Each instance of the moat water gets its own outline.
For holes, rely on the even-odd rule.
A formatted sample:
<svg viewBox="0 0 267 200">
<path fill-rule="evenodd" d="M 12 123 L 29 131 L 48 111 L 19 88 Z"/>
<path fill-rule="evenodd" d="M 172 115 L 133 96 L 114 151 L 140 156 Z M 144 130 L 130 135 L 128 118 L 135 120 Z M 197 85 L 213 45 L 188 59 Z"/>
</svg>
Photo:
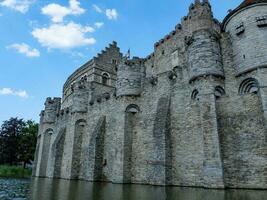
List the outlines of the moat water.
<svg viewBox="0 0 267 200">
<path fill-rule="evenodd" d="M 21 180 L 17 179 L 0 179 L 0 200 L 75 200 L 263 200 L 267 199 L 267 191 L 263 190 L 213 190 L 197 188 L 169 187 L 164 187 L 141 185 L 125 185 L 106 183 L 95 183 L 80 181 L 54 180 L 52 179 L 25 179 Z"/>
</svg>

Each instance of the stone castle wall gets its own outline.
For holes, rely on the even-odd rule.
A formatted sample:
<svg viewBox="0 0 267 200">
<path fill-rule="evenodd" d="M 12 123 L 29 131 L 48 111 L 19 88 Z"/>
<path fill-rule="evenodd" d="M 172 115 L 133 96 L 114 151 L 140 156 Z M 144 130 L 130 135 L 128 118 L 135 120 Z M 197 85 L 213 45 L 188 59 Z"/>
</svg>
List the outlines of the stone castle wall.
<svg viewBox="0 0 267 200">
<path fill-rule="evenodd" d="M 267 49 L 267 26 L 261 26 L 262 21 L 257 22 L 257 18 L 261 19 L 262 17 L 266 17 L 267 12 L 266 11 L 267 1 L 265 4 L 257 5 L 253 5 L 248 9 L 242 10 L 237 13 L 225 23 L 225 29 L 231 36 L 233 52 L 233 58 L 237 76 L 247 71 L 250 71 L 258 67 L 265 66 L 267 61 L 267 57 L 266 53 Z"/>
<path fill-rule="evenodd" d="M 238 22 L 255 17 L 258 9 L 261 16 L 266 11 L 267 5 L 263 4 L 243 10 L 245 18 L 240 17 L 238 13 L 232 17 L 225 27 L 229 27 L 230 32 L 220 30 L 218 21 L 214 20 L 209 2 L 196 0 L 190 7 L 189 14 L 171 33 L 155 44 L 155 51 L 145 59 L 123 57 L 115 43 L 91 61 L 87 68 L 83 66 L 68 79 L 64 87 L 63 101 L 60 106 L 59 99 L 47 99 L 46 108 L 41 114 L 37 149 L 36 151 L 34 176 L 63 178 L 68 179 L 80 179 L 92 181 L 108 181 L 116 183 L 135 183 L 159 185 L 193 186 L 213 188 L 267 188 L 266 168 L 267 164 L 266 124 L 267 98 L 266 88 L 267 70 L 261 62 L 265 62 L 263 53 L 250 55 L 250 59 L 257 61 L 259 55 L 263 56 L 258 63 L 254 62 L 258 67 L 245 71 L 236 69 L 247 69 L 248 63 L 238 63 L 237 52 L 240 47 L 235 35 L 231 34 L 231 27 Z M 248 40 L 250 33 L 257 33 L 259 38 L 266 34 L 266 27 L 258 27 L 256 21 L 254 25 L 250 22 L 250 29 L 253 25 L 256 31 L 247 31 L 244 41 Z M 102 72 L 110 74 L 107 79 Z M 263 49 L 266 42 L 261 45 Z"/>
</svg>

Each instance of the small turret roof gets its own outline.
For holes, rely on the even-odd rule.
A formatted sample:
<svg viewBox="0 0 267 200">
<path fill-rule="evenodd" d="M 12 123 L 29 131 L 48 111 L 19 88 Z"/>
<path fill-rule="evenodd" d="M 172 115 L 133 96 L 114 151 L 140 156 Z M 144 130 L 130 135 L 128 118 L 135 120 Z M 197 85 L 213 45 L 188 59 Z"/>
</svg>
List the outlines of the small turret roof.
<svg viewBox="0 0 267 200">
<path fill-rule="evenodd" d="M 233 14 L 234 14 L 240 10 L 248 6 L 259 3 L 267 3 L 267 0 L 244 0 L 239 6 L 230 12 L 229 13 L 225 18 L 223 21 L 223 27 L 225 23 Z"/>
</svg>

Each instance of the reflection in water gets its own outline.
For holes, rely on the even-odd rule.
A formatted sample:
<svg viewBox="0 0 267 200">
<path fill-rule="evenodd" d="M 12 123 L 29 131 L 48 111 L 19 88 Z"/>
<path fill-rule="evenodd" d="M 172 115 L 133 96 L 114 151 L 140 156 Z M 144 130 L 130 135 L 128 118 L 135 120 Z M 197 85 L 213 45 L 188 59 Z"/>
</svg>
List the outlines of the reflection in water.
<svg viewBox="0 0 267 200">
<path fill-rule="evenodd" d="M 31 199 L 36 200 L 262 200 L 267 199 L 267 191 L 261 190 L 212 190 L 196 188 L 166 187 L 164 187 L 141 185 L 125 185 L 106 183 L 95 183 L 80 181 L 72 181 L 56 179 L 32 179 L 32 186 Z"/>
</svg>

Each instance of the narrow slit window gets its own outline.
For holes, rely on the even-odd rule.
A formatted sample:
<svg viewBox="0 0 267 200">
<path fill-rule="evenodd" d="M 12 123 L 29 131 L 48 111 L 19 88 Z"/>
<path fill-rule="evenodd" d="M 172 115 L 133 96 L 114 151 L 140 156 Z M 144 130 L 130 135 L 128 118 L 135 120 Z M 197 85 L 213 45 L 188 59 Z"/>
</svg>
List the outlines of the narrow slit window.
<svg viewBox="0 0 267 200">
<path fill-rule="evenodd" d="M 236 35 L 240 35 L 240 34 L 244 33 L 245 29 L 243 21 L 241 24 L 240 22 L 240 24 L 236 26 L 235 31 L 236 31 Z"/>
<path fill-rule="evenodd" d="M 256 22 L 258 27 L 263 27 L 267 26 L 267 15 L 264 16 L 256 17 Z"/>
</svg>

